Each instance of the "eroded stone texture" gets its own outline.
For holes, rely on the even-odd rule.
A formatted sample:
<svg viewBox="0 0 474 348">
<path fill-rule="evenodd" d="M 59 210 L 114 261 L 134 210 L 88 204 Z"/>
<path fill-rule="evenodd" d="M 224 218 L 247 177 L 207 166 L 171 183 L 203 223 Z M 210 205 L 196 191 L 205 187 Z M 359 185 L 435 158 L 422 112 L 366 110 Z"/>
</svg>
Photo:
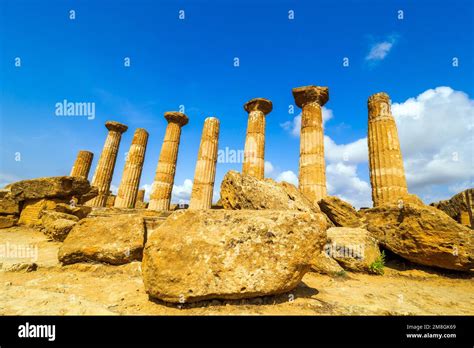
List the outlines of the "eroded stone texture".
<svg viewBox="0 0 474 348">
<path fill-rule="evenodd" d="M 372 190 L 372 198 L 374 207 L 389 203 L 395 203 L 404 198 L 408 198 L 408 193 L 402 157 L 397 129 L 395 121 L 391 113 L 389 96 L 385 93 L 377 93 L 369 97 L 368 102 L 368 113 L 369 117 L 368 126 L 368 140 L 369 156 L 370 178 Z"/>
<path fill-rule="evenodd" d="M 107 198 L 111 183 L 119 147 L 122 134 L 129 128 L 126 125 L 112 121 L 108 121 L 105 125 L 109 131 L 92 181 L 92 186 L 98 187 L 98 195 L 94 198 L 86 203 L 88 206 L 102 207 L 106 207 Z"/>
<path fill-rule="evenodd" d="M 165 117 L 168 122 L 157 168 L 154 181 L 152 185 L 148 209 L 155 210 L 169 210 L 171 197 L 175 174 L 181 133 L 181 128 L 188 123 L 188 118 L 185 114 L 178 112 L 166 112 Z"/>
<path fill-rule="evenodd" d="M 429 204 L 443 211 L 456 221 L 473 229 L 474 229 L 474 189 L 470 188 L 453 196 L 453 197 L 448 200 L 445 200 Z"/>
<path fill-rule="evenodd" d="M 194 179 L 189 208 L 192 209 L 211 209 L 213 194 L 218 149 L 219 127 L 219 119 L 212 117 L 205 119 L 202 135 L 196 166 Z"/>
<path fill-rule="evenodd" d="M 122 178 L 114 205 L 115 207 L 128 208 L 133 208 L 135 204 L 144 162 L 146 149 L 148 138 L 148 133 L 145 129 L 139 128 L 135 132 L 127 157 Z"/>
<path fill-rule="evenodd" d="M 244 150 L 244 160 L 242 170 L 242 174 L 253 176 L 259 179 L 264 179 L 264 163 L 265 141 L 265 116 L 272 111 L 272 102 L 263 98 L 256 98 L 251 100 L 244 105 L 244 109 L 249 113 L 246 138 Z"/>
<path fill-rule="evenodd" d="M 93 158 L 93 153 L 88 151 L 81 150 L 78 154 L 75 162 L 73 166 L 71 171 L 70 176 L 75 177 L 81 177 L 87 179 L 88 177 L 92 162 Z"/>
<path fill-rule="evenodd" d="M 300 143 L 299 180 L 299 188 L 306 197 L 316 204 L 320 200 L 327 195 L 326 183 L 324 149 L 324 139 L 322 113 L 322 107 L 329 100 L 328 87 L 308 86 L 293 88 L 293 94 L 296 105 L 302 108 Z"/>
<path fill-rule="evenodd" d="M 147 208 L 148 203 L 147 203 L 144 201 L 145 197 L 145 191 L 144 189 L 140 189 L 137 193 L 137 198 L 135 204 L 135 208 L 142 209 Z"/>
</svg>

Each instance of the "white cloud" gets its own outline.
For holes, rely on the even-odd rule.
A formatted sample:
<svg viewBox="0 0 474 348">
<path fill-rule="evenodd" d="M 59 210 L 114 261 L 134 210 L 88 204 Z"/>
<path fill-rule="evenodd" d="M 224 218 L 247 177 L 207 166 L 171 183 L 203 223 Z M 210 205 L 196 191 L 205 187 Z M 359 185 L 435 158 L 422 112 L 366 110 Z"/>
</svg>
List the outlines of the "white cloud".
<svg viewBox="0 0 474 348">
<path fill-rule="evenodd" d="M 355 163 L 368 162 L 368 151 L 367 138 L 362 138 L 350 143 L 338 145 L 328 136 L 324 136 L 325 156 L 326 160 L 330 162 L 338 162 Z"/>
<path fill-rule="evenodd" d="M 281 182 L 281 181 L 285 181 L 294 185 L 297 187 L 298 187 L 298 177 L 293 171 L 289 170 L 281 173 L 277 176 L 276 181 Z"/>
<path fill-rule="evenodd" d="M 181 203 L 179 202 L 187 203 L 189 202 L 192 190 L 193 183 L 191 179 L 185 179 L 182 185 L 173 185 L 172 196 L 171 202 L 176 203 Z"/>
<path fill-rule="evenodd" d="M 326 170 L 328 194 L 331 195 L 337 196 L 358 208 L 363 207 L 368 207 L 372 206 L 371 197 L 371 189 L 369 184 L 358 177 L 356 165 L 348 165 L 341 162 L 327 164 Z"/>
<path fill-rule="evenodd" d="M 370 50 L 365 59 L 368 61 L 380 61 L 384 59 L 388 54 L 391 50 L 396 42 L 397 38 L 393 36 L 388 38 L 388 39 L 381 42 L 376 43 L 371 46 Z"/>
<path fill-rule="evenodd" d="M 282 123 L 280 125 L 283 129 L 287 130 L 291 135 L 295 137 L 299 137 L 300 136 L 301 124 L 301 113 L 298 114 L 298 115 L 293 118 L 293 120 Z M 333 111 L 323 106 L 322 111 L 323 125 L 329 120 L 333 118 Z"/>
<path fill-rule="evenodd" d="M 474 122 L 474 100 L 470 99 L 467 94 L 448 87 L 439 87 L 425 91 L 414 98 L 410 98 L 402 103 L 393 103 L 392 112 L 396 120 L 403 155 L 406 174 L 409 189 L 422 196 L 424 191 L 429 192 L 437 188 L 472 186 L 474 171 L 474 140 L 473 136 Z"/>
<path fill-rule="evenodd" d="M 110 191 L 111 191 L 113 195 L 117 195 L 118 191 L 118 187 L 117 186 L 112 184 L 110 187 Z"/>
<path fill-rule="evenodd" d="M 152 185 L 148 184 L 144 184 L 139 188 L 145 190 L 145 194 L 144 199 L 145 201 L 149 201 L 150 198 L 151 188 Z"/>
<path fill-rule="evenodd" d="M 266 176 L 274 172 L 274 167 L 271 162 L 267 161 L 265 161 L 264 166 L 264 172 L 265 176 Z"/>
</svg>

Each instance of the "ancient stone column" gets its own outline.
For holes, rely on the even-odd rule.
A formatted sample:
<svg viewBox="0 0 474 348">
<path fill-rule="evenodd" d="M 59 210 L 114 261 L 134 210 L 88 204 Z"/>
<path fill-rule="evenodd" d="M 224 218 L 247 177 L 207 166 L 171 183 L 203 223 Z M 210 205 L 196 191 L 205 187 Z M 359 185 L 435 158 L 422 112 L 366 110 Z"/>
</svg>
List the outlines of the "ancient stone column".
<svg viewBox="0 0 474 348">
<path fill-rule="evenodd" d="M 213 116 L 205 119 L 202 135 L 195 172 L 193 185 L 189 208 L 190 209 L 210 209 L 212 204 L 213 192 L 215 178 L 218 149 L 219 125 L 219 120 Z"/>
<path fill-rule="evenodd" d="M 168 122 L 157 168 L 154 181 L 151 188 L 150 199 L 148 209 L 155 210 L 169 210 L 171 197 L 175 174 L 181 132 L 181 128 L 188 123 L 188 118 L 185 114 L 178 112 L 166 112 L 165 117 Z"/>
<path fill-rule="evenodd" d="M 140 189 L 139 191 L 138 189 L 137 195 L 136 202 L 144 202 L 145 195 L 145 191 L 144 189 Z"/>
<path fill-rule="evenodd" d="M 327 195 L 325 169 L 324 146 L 324 138 L 322 112 L 322 108 L 329 99 L 328 91 L 328 87 L 311 86 L 297 87 L 292 90 L 295 102 L 298 107 L 302 108 L 300 142 L 299 179 L 299 189 L 306 197 L 314 203 L 316 203 Z"/>
<path fill-rule="evenodd" d="M 242 171 L 242 174 L 252 176 L 258 179 L 264 179 L 264 163 L 265 141 L 265 116 L 272 111 L 272 102 L 266 99 L 260 98 L 256 98 L 249 101 L 244 105 L 244 109 L 249 113 L 246 138 L 244 150 L 244 159 Z"/>
<path fill-rule="evenodd" d="M 94 198 L 85 204 L 89 206 L 102 207 L 106 207 L 107 197 L 109 192 L 119 147 L 122 133 L 123 133 L 129 128 L 125 125 L 114 121 L 108 121 L 105 125 L 109 131 L 99 160 L 93 177 L 91 185 L 98 188 L 98 195 Z"/>
<path fill-rule="evenodd" d="M 73 166 L 71 171 L 70 176 L 77 177 L 81 177 L 87 179 L 88 177 L 92 162 L 93 158 L 93 153 L 88 151 L 81 150 L 78 154 L 75 162 Z"/>
<path fill-rule="evenodd" d="M 401 151 L 396 124 L 394 119 L 391 113 L 389 96 L 384 93 L 377 93 L 369 97 L 368 102 L 368 138 L 370 178 L 372 189 L 372 198 L 374 207 L 387 203 L 396 203 L 408 194 Z"/>
<path fill-rule="evenodd" d="M 123 174 L 114 205 L 115 207 L 126 208 L 134 208 L 137 196 L 145 155 L 148 138 L 148 133 L 145 129 L 139 128 L 135 131 L 131 146 L 128 153 Z"/>
</svg>

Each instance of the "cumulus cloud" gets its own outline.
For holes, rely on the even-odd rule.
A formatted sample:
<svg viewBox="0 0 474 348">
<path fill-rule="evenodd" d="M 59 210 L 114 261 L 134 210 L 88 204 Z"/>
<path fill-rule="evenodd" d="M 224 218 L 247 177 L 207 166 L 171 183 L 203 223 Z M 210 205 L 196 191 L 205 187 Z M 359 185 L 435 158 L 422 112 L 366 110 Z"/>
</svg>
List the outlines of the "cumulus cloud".
<svg viewBox="0 0 474 348">
<path fill-rule="evenodd" d="M 264 173 L 266 176 L 274 172 L 274 168 L 273 164 L 269 161 L 265 161 L 264 166 Z"/>
<path fill-rule="evenodd" d="M 370 50 L 365 59 L 368 61 L 373 61 L 371 62 L 379 61 L 383 60 L 389 53 L 392 49 L 397 40 L 397 36 L 392 36 L 387 39 L 383 41 L 375 43 L 371 46 Z"/>
<path fill-rule="evenodd" d="M 298 177 L 293 171 L 289 170 L 281 173 L 277 176 L 276 181 L 281 182 L 281 181 L 285 181 L 294 185 L 297 187 L 298 187 Z"/>
<path fill-rule="evenodd" d="M 338 162 L 355 163 L 368 162 L 368 151 L 367 138 L 362 138 L 350 143 L 346 144 L 337 144 L 328 136 L 324 136 L 325 156 L 326 160 L 330 162 Z"/>
<path fill-rule="evenodd" d="M 369 183 L 359 178 L 356 165 L 349 165 L 341 162 L 327 164 L 326 168 L 327 184 L 328 194 L 331 195 L 337 196 L 358 208 L 363 207 L 368 207 L 372 206 L 371 197 L 371 189 Z"/>
<path fill-rule="evenodd" d="M 291 120 L 280 124 L 281 127 L 289 132 L 292 136 L 297 137 L 301 136 L 300 135 L 301 125 L 301 113 L 300 113 Z M 333 118 L 333 111 L 323 106 L 322 111 L 323 125 L 329 120 Z"/>
<path fill-rule="evenodd" d="M 185 179 L 182 185 L 173 185 L 172 196 L 172 202 L 177 203 L 188 203 L 190 199 L 192 190 L 193 183 L 191 179 Z"/>
<path fill-rule="evenodd" d="M 392 104 L 392 112 L 396 120 L 404 161 L 408 185 L 411 190 L 423 196 L 423 191 L 427 191 L 434 186 L 472 186 L 474 171 L 474 101 L 464 92 L 456 91 L 449 87 L 439 87 L 425 91 L 416 97 L 407 99 L 405 102 Z"/>
</svg>

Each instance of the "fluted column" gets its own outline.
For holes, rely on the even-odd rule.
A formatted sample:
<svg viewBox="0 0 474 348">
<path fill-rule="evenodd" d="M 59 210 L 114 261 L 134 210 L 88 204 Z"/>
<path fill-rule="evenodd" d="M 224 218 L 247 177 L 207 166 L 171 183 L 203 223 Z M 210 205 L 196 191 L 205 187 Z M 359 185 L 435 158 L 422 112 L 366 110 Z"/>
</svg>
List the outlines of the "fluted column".
<svg viewBox="0 0 474 348">
<path fill-rule="evenodd" d="M 157 168 L 154 181 L 152 185 L 148 209 L 155 210 L 169 210 L 171 197 L 175 174 L 181 132 L 181 128 L 188 123 L 188 118 L 185 114 L 178 112 L 166 112 L 165 117 L 168 122 Z"/>
<path fill-rule="evenodd" d="M 88 177 L 92 162 L 93 158 L 93 153 L 88 151 L 81 150 L 78 154 L 75 162 L 73 166 L 71 171 L 70 176 L 77 177 L 81 177 L 87 179 Z"/>
<path fill-rule="evenodd" d="M 217 157 L 218 153 L 219 121 L 216 117 L 210 117 L 205 120 L 198 154 L 191 197 L 190 202 L 189 209 L 210 209 L 212 204 L 213 192 L 215 178 Z"/>
<path fill-rule="evenodd" d="M 133 208 L 135 205 L 144 161 L 148 138 L 148 133 L 145 129 L 139 128 L 135 132 L 130 149 L 128 153 L 122 178 L 115 201 L 114 206 L 124 208 Z"/>
<path fill-rule="evenodd" d="M 400 199 L 408 195 L 406 180 L 397 129 L 395 121 L 391 113 L 389 96 L 384 93 L 378 93 L 369 97 L 368 102 L 368 140 L 369 156 L 370 178 L 372 189 L 372 198 L 374 206 L 378 206 L 387 203 L 395 203 Z"/>
<path fill-rule="evenodd" d="M 242 171 L 242 174 L 252 176 L 258 179 L 264 179 L 264 163 L 265 141 L 265 116 L 272 111 L 272 104 L 269 100 L 261 98 L 256 98 L 251 100 L 244 105 L 244 109 L 249 113 L 246 138 L 244 150 L 244 159 Z"/>
<path fill-rule="evenodd" d="M 126 125 L 112 121 L 108 121 L 105 125 L 109 131 L 99 160 L 93 177 L 91 185 L 98 188 L 98 195 L 94 198 L 86 203 L 86 205 L 98 207 L 106 207 L 107 197 L 109 192 L 117 156 L 122 133 L 124 133 L 128 128 Z"/>
<path fill-rule="evenodd" d="M 324 138 L 322 112 L 322 107 L 329 100 L 328 87 L 308 86 L 295 88 L 292 90 L 296 105 L 302 108 L 301 123 L 300 146 L 299 175 L 299 189 L 304 195 L 314 203 L 316 203 L 327 195 L 324 150 Z"/>
<path fill-rule="evenodd" d="M 138 189 L 137 195 L 136 202 L 144 202 L 145 195 L 145 191 L 144 189 L 140 189 L 139 191 Z"/>
</svg>

